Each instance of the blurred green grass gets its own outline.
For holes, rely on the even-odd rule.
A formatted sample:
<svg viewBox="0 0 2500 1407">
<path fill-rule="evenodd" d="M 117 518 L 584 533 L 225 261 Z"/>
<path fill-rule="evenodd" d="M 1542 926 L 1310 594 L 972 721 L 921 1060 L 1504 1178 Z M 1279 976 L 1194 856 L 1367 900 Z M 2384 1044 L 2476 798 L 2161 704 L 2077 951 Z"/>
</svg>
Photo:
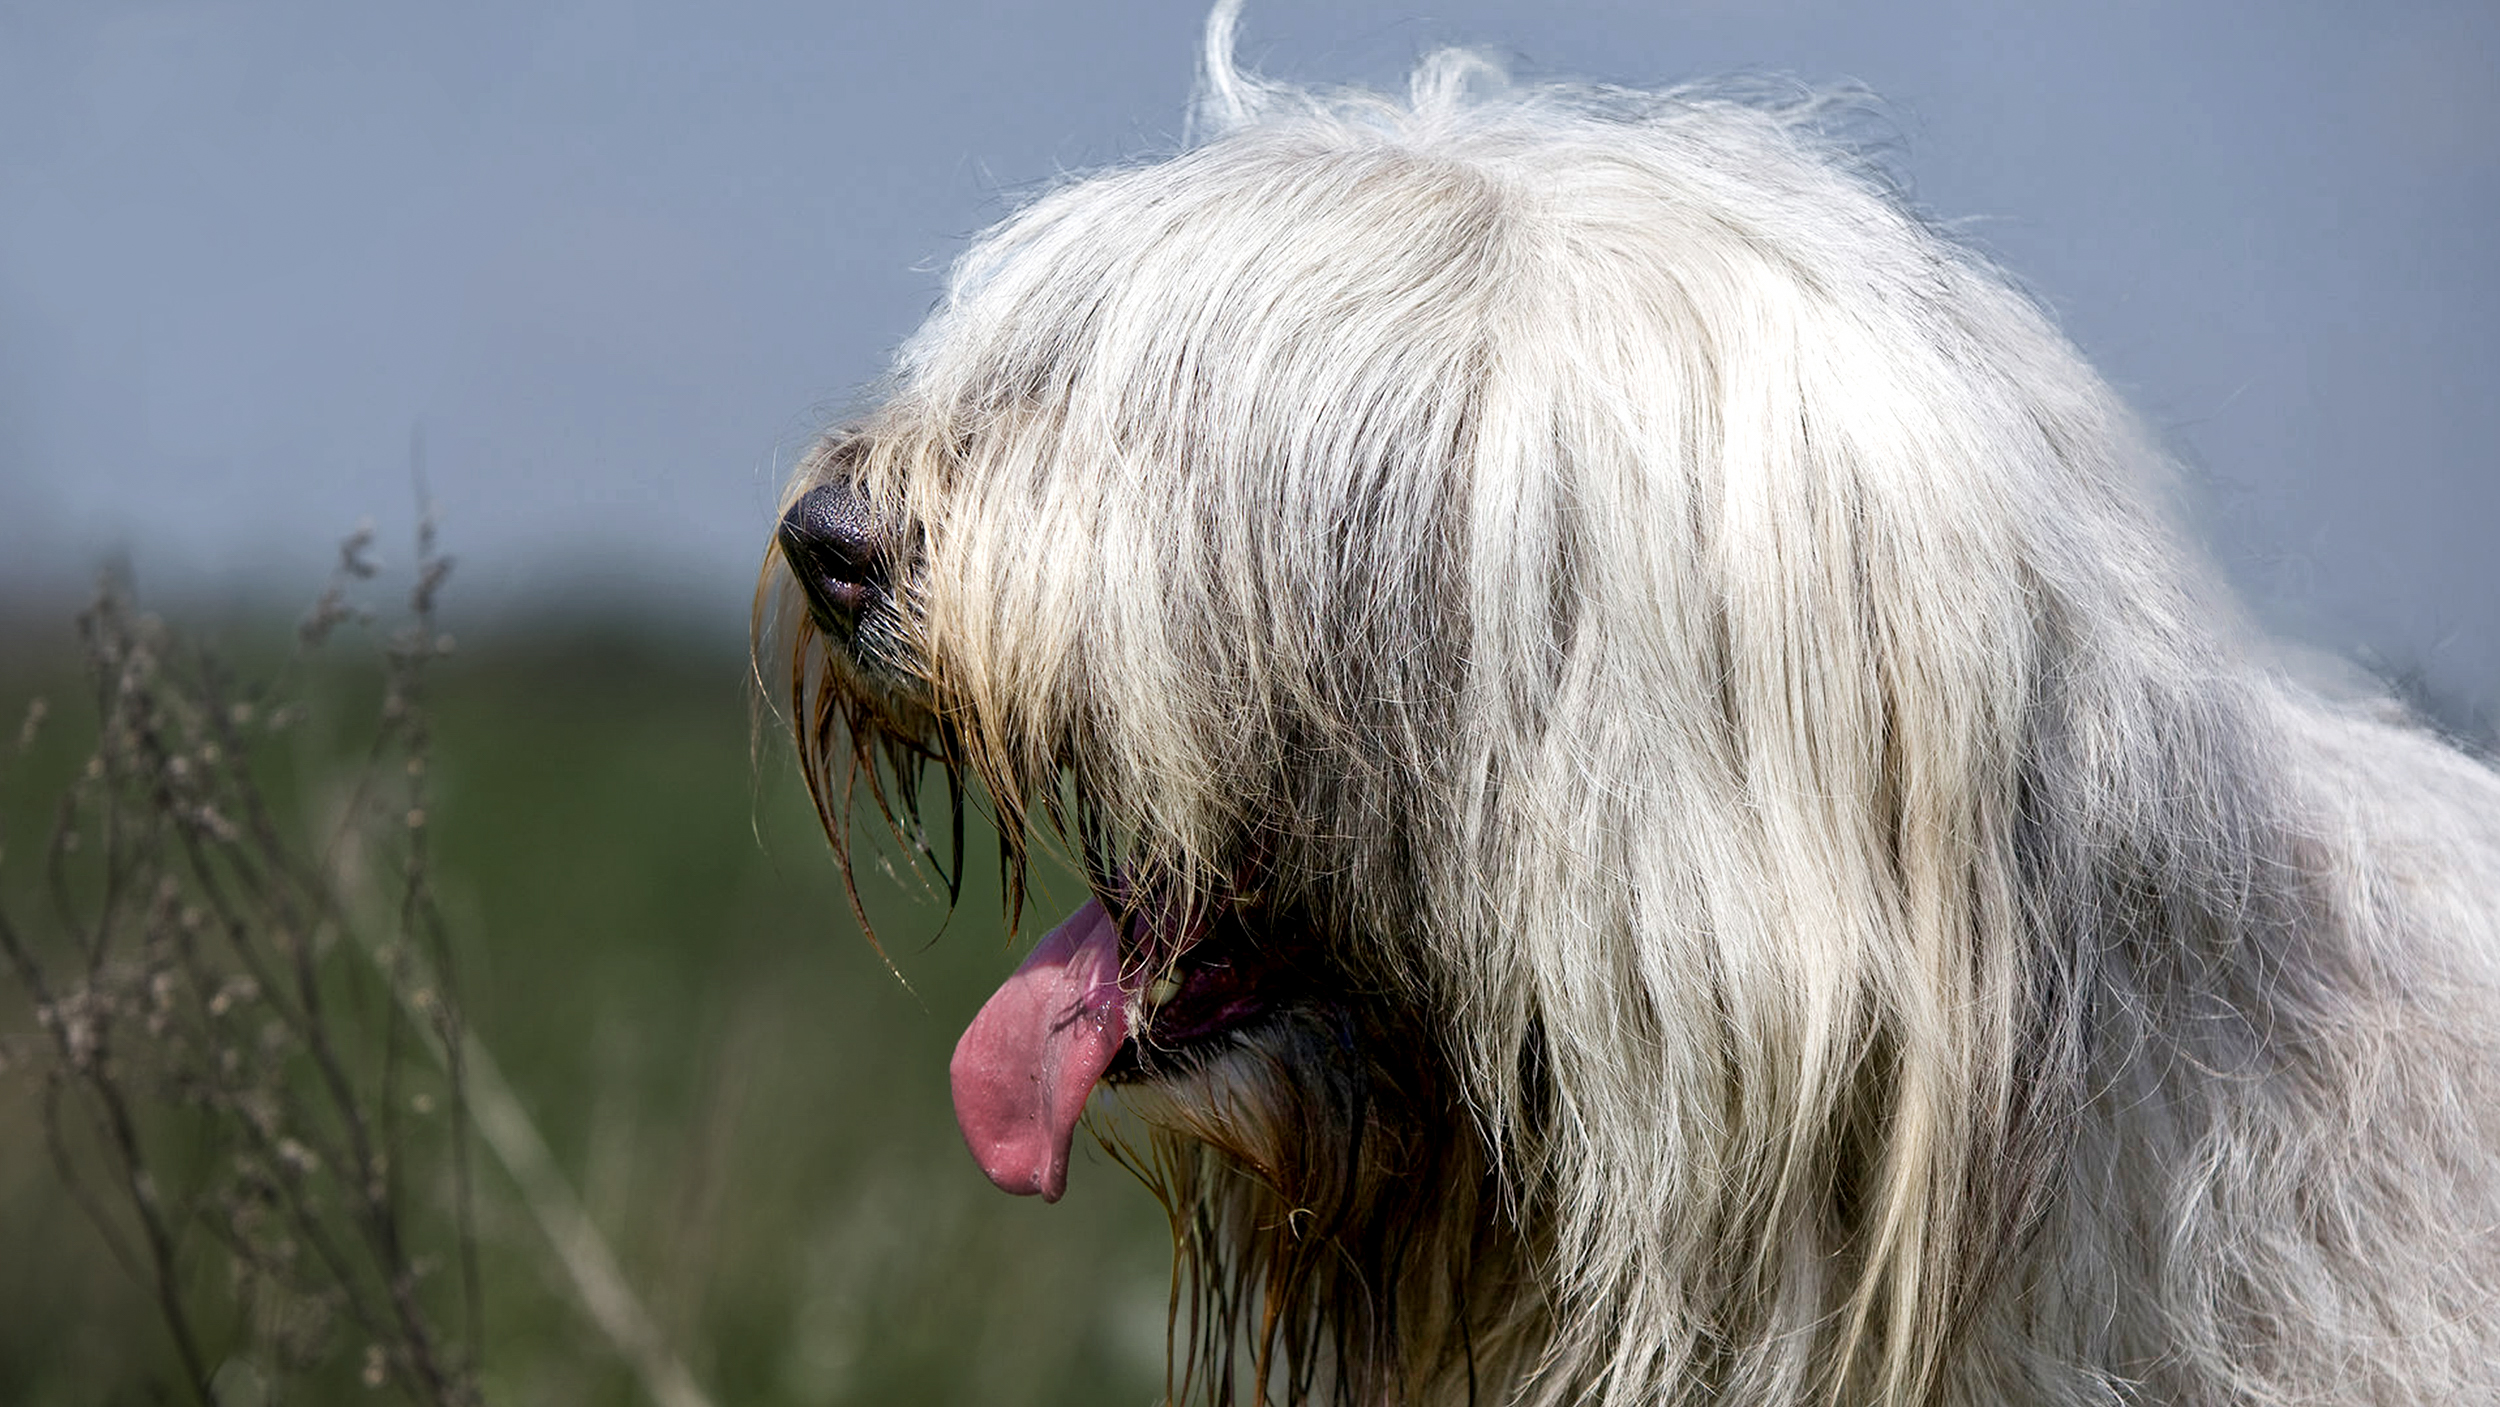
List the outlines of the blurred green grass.
<svg viewBox="0 0 2500 1407">
<path fill-rule="evenodd" d="M 1068 1196 L 1054 1207 L 994 1192 L 969 1161 L 952 1124 L 944 1069 L 960 1027 L 1016 959 L 996 899 L 995 839 L 974 826 L 966 891 L 957 909 L 862 865 L 863 895 L 907 991 L 859 932 L 782 740 L 769 723 L 757 747 L 739 642 L 696 640 L 618 619 L 565 616 L 463 637 L 432 679 L 434 880 L 453 935 L 467 1019 L 518 1091 L 672 1347 L 719 1404 L 1154 1402 L 1160 1395 L 1168 1252 L 1162 1212 L 1131 1177 L 1082 1140 Z M 52 1177 L 26 1062 L 0 1075 L 0 1401 L 27 1407 L 157 1401 L 171 1359 L 144 1289 L 118 1269 Z M 488 1400 L 554 1406 L 648 1400 L 574 1299 L 543 1239 L 489 1153 L 478 1151 Z M 0 631 L 0 727 L 12 736 L 30 698 L 49 699 L 54 722 L 0 794 L 0 898 L 24 908 L 54 798 L 83 758 L 80 668 L 67 618 Z M 300 677 L 311 715 L 270 775 L 287 815 L 318 815 L 371 715 L 378 678 L 342 639 Z M 195 630 L 253 668 L 281 658 L 288 622 L 272 614 Z M 1046 875 L 1028 929 L 1077 901 L 1075 883 Z M 23 1050 L 31 1026 L 16 1000 L 0 1004 L 0 1049 Z"/>
</svg>

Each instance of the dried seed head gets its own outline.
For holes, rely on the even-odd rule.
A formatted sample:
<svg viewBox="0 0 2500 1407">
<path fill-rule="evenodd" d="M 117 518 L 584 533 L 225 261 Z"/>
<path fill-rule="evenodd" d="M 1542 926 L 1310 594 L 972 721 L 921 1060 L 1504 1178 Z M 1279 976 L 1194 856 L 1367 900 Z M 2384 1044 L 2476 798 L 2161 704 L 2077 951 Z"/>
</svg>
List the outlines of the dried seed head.
<svg viewBox="0 0 2500 1407">
<path fill-rule="evenodd" d="M 48 701 L 40 697 L 30 700 L 17 737 L 17 748 L 22 751 L 29 748 L 48 716 L 49 708 Z"/>
<path fill-rule="evenodd" d="M 290 1137 L 278 1140 L 275 1151 L 282 1165 L 297 1177 L 309 1176 L 318 1172 L 321 1165 L 320 1159 L 313 1151 L 297 1140 Z"/>
</svg>

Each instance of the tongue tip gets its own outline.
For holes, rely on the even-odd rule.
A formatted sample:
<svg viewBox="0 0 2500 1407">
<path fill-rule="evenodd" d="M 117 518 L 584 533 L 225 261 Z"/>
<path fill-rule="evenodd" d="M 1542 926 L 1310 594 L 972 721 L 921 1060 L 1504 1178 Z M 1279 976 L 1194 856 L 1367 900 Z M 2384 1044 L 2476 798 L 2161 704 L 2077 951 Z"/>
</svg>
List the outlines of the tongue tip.
<svg viewBox="0 0 2500 1407">
<path fill-rule="evenodd" d="M 985 1167 L 984 1171 L 1001 1190 L 1017 1196 L 1039 1196 L 1044 1203 L 1056 1203 L 1066 1191 L 1067 1160 L 1063 1157 L 1054 1160 L 1048 1167 L 1028 1170 L 1020 1174 L 1011 1172 L 1004 1175 Z"/>
<path fill-rule="evenodd" d="M 1016 1196 L 1040 1195 L 1045 1202 L 1057 1202 L 1064 1191 L 1076 1120 L 1072 1114 L 1062 1121 L 1019 1100 L 1003 1100 L 995 1091 L 996 1079 L 959 1051 L 952 1072 L 959 1125 L 965 1144 L 983 1173 L 998 1189 Z"/>
<path fill-rule="evenodd" d="M 1056 1203 L 1064 1193 L 1067 1174 L 1067 1157 L 1062 1153 L 1041 1164 L 1007 1154 L 985 1155 L 982 1149 L 976 1148 L 972 1151 L 985 1176 L 1000 1190 L 1016 1196 L 1038 1196 L 1046 1203 Z"/>
</svg>

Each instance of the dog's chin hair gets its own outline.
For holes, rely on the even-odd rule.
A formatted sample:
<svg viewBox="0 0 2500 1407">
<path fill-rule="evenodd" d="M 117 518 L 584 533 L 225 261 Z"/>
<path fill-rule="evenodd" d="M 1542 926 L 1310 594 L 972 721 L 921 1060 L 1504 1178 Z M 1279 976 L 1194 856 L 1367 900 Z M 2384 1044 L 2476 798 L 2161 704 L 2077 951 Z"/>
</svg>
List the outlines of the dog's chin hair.
<svg viewBox="0 0 2500 1407">
<path fill-rule="evenodd" d="M 1173 1401 L 1407 1403 L 1474 1402 L 1494 1384 L 1513 1381 L 1542 1342 L 1541 1319 L 1521 1295 L 1539 1250 L 1491 1175 L 1483 1141 L 1458 1104 L 1454 1082 L 1429 1059 L 1388 1063 L 1354 1056 L 1390 1033 L 1351 1030 L 1352 1014 L 1325 1008 L 1287 1011 L 1233 1037 L 1216 1053 L 1185 1057 L 1151 1081 L 1120 1085 L 1122 1104 L 1149 1129 L 1142 1147 L 1106 1130 L 1106 1145 L 1144 1181 L 1170 1215 L 1176 1256 L 1171 1373 Z"/>
</svg>

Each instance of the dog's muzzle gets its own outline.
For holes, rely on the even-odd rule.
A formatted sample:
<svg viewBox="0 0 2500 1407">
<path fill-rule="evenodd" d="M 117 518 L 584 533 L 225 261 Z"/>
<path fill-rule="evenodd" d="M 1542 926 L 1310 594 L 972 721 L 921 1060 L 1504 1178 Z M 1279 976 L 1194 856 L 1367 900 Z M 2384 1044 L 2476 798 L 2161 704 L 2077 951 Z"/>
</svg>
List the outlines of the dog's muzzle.
<svg viewBox="0 0 2500 1407">
<path fill-rule="evenodd" d="M 884 531 L 864 495 L 849 481 L 836 481 L 807 490 L 783 516 L 777 534 L 782 553 L 802 589 L 817 625 L 832 638 L 848 643 L 856 638 L 862 613 L 888 592 L 890 577 Z"/>
</svg>

